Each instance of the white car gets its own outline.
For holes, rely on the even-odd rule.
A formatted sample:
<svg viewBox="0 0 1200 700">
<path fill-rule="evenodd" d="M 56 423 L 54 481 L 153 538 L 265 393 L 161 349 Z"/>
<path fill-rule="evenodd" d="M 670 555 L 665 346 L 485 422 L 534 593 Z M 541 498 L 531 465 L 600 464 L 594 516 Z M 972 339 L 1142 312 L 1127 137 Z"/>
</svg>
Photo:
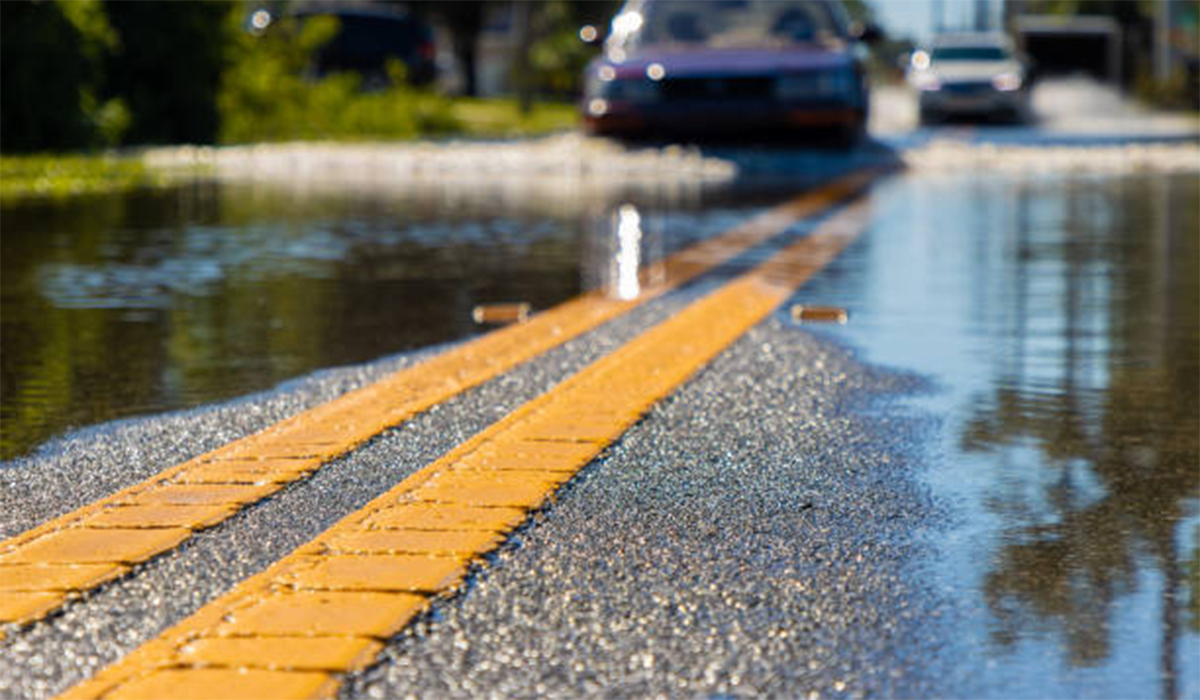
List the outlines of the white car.
<svg viewBox="0 0 1200 700">
<path fill-rule="evenodd" d="M 1029 117 L 1029 95 L 1028 72 L 1009 38 L 1000 33 L 962 33 L 940 35 L 927 49 L 914 52 L 909 71 L 909 80 L 919 93 L 921 123 L 930 123 L 952 116 L 983 117 L 1000 117 L 1023 122 Z"/>
</svg>

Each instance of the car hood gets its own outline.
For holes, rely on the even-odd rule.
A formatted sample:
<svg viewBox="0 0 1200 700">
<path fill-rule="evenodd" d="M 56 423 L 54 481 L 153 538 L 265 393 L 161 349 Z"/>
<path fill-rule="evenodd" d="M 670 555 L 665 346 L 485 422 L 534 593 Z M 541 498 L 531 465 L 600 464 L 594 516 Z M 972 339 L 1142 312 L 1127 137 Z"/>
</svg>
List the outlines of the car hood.
<svg viewBox="0 0 1200 700">
<path fill-rule="evenodd" d="M 663 66 L 668 77 L 691 77 L 777 74 L 844 67 L 851 64 L 853 60 L 847 51 L 805 46 L 782 49 L 752 49 L 740 48 L 718 49 L 683 49 L 646 47 L 622 62 L 605 61 L 616 68 L 619 77 L 642 75 L 649 64 L 657 63 Z"/>
<path fill-rule="evenodd" d="M 1003 61 L 952 61 L 935 63 L 932 67 L 933 72 L 944 82 L 948 82 L 972 80 L 987 80 L 999 75 L 1007 73 L 1021 73 L 1021 65 L 1015 61 L 1007 60 Z"/>
</svg>

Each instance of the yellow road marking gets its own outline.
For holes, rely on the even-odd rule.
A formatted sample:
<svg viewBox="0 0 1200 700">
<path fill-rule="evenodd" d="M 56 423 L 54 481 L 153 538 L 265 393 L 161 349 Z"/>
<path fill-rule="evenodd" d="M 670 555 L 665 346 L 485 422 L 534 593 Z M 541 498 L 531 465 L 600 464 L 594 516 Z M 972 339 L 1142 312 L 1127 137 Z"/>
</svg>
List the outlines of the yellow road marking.
<svg viewBox="0 0 1200 700">
<path fill-rule="evenodd" d="M 275 697 L 309 698 L 336 691 L 342 674 L 361 667 L 361 655 L 323 656 L 316 662 L 294 652 L 285 639 L 317 637 L 368 642 L 386 639 L 400 630 L 436 596 L 456 588 L 469 562 L 490 550 L 561 485 L 645 413 L 768 314 L 845 248 L 864 227 L 866 207 L 861 201 L 844 209 L 806 238 L 700 300 L 532 400 L 342 520 L 317 537 L 59 698 L 122 698 L 129 688 L 153 687 L 163 699 L 195 696 L 206 679 L 186 675 L 203 669 L 224 671 L 268 669 L 301 677 Z M 227 640 L 236 638 L 246 654 L 232 655 Z M 512 457 L 501 467 L 487 466 L 502 456 Z M 208 687 L 209 697 L 225 697 L 217 689 Z"/>
<path fill-rule="evenodd" d="M 333 671 L 357 670 L 370 664 L 383 646 L 378 641 L 360 637 L 218 637 L 201 639 L 183 648 L 180 653 L 181 661 L 191 665 L 210 665 L 229 668 L 260 667 L 273 671 L 273 664 L 280 658 L 289 660 L 287 670 Z"/>
<path fill-rule="evenodd" d="M 36 618 L 43 616 L 59 606 L 66 594 L 54 589 L 55 581 L 50 581 L 44 586 L 38 586 L 44 590 L 32 591 L 12 591 L 6 590 L 0 593 L 0 614 L 6 619 Z"/>
<path fill-rule="evenodd" d="M 391 554 L 428 554 L 432 553 L 473 554 L 479 551 L 486 551 L 499 543 L 501 538 L 497 533 L 486 531 L 446 531 L 408 529 L 404 530 L 371 530 L 335 537 L 323 544 L 322 553 Z"/>
<path fill-rule="evenodd" d="M 160 505 L 130 505 L 107 508 L 96 514 L 88 517 L 82 521 L 86 528 L 106 528 L 110 527 L 125 528 L 168 528 L 175 527 L 196 530 L 219 522 L 229 517 L 236 510 L 236 506 L 231 504 L 215 504 L 189 505 L 164 504 Z"/>
<path fill-rule="evenodd" d="M 307 475 L 328 461 L 348 453 L 367 440 L 462 391 L 482 383 L 706 271 L 778 233 L 791 224 L 861 190 L 881 173 L 867 168 L 768 211 L 718 237 L 699 243 L 664 260 L 667 282 L 650 288 L 636 300 L 616 300 L 597 293 L 586 294 L 533 317 L 527 322 L 489 333 L 433 358 L 278 423 L 262 431 L 170 468 L 146 481 L 47 522 L 0 543 L 0 583 L 9 575 L 5 563 L 20 562 L 107 563 L 114 575 L 125 572 L 126 565 L 145 561 L 178 545 L 190 532 L 217 524 L 244 507 Z M 33 581 L 22 600 L 0 604 L 0 623 L 27 623 L 39 619 L 93 584 L 82 582 L 75 588 L 62 591 L 60 580 L 48 577 L 40 588 Z M 82 538 L 104 544 L 82 552 L 67 545 Z M 514 485 L 501 500 L 522 501 L 524 486 Z M 569 419 L 561 429 L 576 435 L 586 424 Z M 208 510 L 169 510 L 186 506 L 209 506 Z M 121 538 L 144 544 L 119 544 Z M 138 529 L 155 530 L 158 534 L 138 533 Z"/>
<path fill-rule="evenodd" d="M 239 670 L 195 668 L 178 670 L 167 670 L 149 677 L 135 680 L 108 696 L 112 700 L 160 700 L 166 697 L 193 700 L 210 700 L 216 696 L 233 700 L 269 700 L 298 697 L 331 697 L 337 688 L 324 673 L 284 672 L 265 670 Z"/>
<path fill-rule="evenodd" d="M 132 494 L 126 499 L 115 505 L 146 506 L 167 506 L 174 505 L 187 506 L 208 505 L 212 506 L 235 505 L 254 502 L 282 488 L 281 484 L 269 480 L 265 484 L 228 483 L 222 484 L 202 484 L 180 483 L 156 484 L 143 491 Z"/>
<path fill-rule="evenodd" d="M 96 585 L 113 576 L 113 568 L 103 564 L 37 564 L 19 563 L 8 566 L 4 580 L 0 582 L 0 592 L 32 592 L 45 589 L 69 591 Z"/>
<path fill-rule="evenodd" d="M 185 528 L 130 529 L 126 528 L 93 529 L 89 528 L 70 528 L 51 533 L 32 541 L 28 545 L 0 555 L 0 564 L 60 563 L 65 564 L 126 564 L 141 561 L 152 553 L 171 548 L 183 541 L 191 532 Z"/>
</svg>

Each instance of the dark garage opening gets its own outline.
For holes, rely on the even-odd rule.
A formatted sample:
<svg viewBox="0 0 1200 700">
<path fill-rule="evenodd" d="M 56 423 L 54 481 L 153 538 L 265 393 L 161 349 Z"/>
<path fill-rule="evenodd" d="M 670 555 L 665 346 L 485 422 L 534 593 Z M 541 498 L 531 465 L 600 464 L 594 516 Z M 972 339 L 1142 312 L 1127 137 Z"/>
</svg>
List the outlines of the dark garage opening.
<svg viewBox="0 0 1200 700">
<path fill-rule="evenodd" d="M 1024 15 L 1016 18 L 1016 34 L 1037 75 L 1087 75 L 1104 82 L 1117 83 L 1121 80 L 1121 29 L 1111 18 L 1098 16 L 1080 16 L 1067 18 L 1058 16 Z"/>
<path fill-rule="evenodd" d="M 1056 35 L 1048 34 L 1030 34 L 1025 36 L 1025 50 L 1039 75 L 1069 75 L 1082 73 L 1103 81 L 1111 80 L 1116 77 L 1109 74 L 1109 37 L 1105 35 L 1084 34 Z"/>
</svg>

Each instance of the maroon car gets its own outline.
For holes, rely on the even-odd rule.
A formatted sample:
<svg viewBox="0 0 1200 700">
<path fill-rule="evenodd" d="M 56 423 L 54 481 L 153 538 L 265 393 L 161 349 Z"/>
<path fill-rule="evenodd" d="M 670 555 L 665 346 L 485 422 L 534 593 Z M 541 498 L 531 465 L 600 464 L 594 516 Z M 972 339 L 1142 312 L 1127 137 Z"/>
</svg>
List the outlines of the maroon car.
<svg viewBox="0 0 1200 700">
<path fill-rule="evenodd" d="M 849 22 L 841 4 L 825 0 L 630 0 L 613 20 L 604 55 L 588 65 L 582 107 L 585 128 L 594 133 L 620 135 L 665 132 L 670 134 L 705 132 L 756 133 L 764 129 L 791 131 L 826 129 L 852 141 L 864 132 L 869 99 L 863 66 L 865 52 L 863 31 Z"/>
</svg>

